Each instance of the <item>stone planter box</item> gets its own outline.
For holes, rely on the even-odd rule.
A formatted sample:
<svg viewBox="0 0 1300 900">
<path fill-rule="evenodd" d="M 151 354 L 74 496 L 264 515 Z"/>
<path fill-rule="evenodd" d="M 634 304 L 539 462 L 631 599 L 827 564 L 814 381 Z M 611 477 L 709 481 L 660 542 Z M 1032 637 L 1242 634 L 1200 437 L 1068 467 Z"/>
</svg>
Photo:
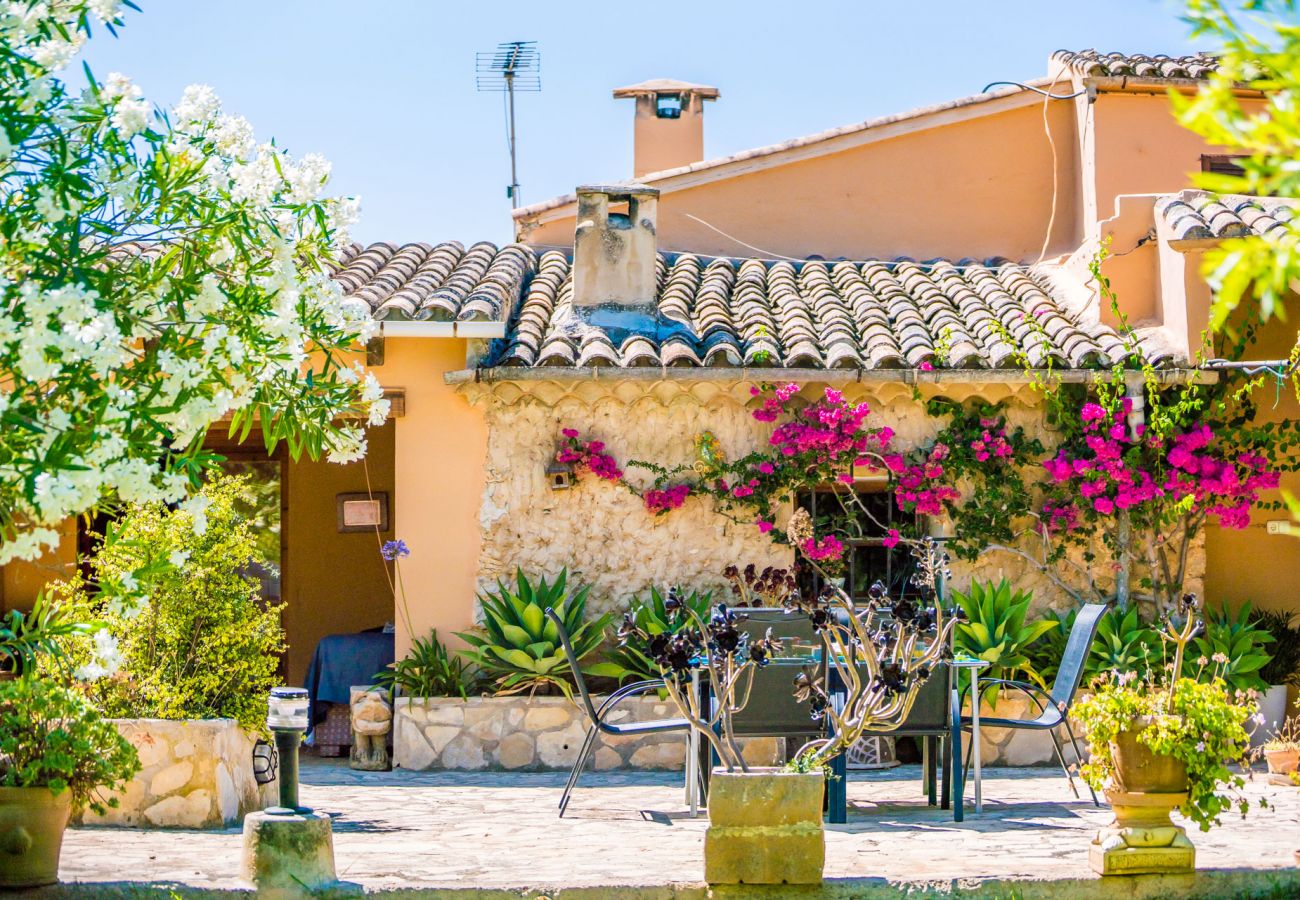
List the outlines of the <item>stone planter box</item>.
<svg viewBox="0 0 1300 900">
<path fill-rule="evenodd" d="M 541 771 L 572 768 L 590 723 L 578 703 L 563 697 L 506 696 L 469 698 L 397 698 L 394 708 L 394 767 L 417 770 L 436 769 L 469 770 L 497 769 Z M 596 770 L 627 769 L 682 769 L 685 760 L 686 736 L 685 731 L 625 737 L 600 734 L 592 759 Z M 610 721 L 625 722 L 677 717 L 673 704 L 652 694 L 623 702 Z M 755 738 L 742 742 L 746 760 L 757 766 L 783 763 L 784 744 L 780 738 Z M 604 698 L 594 698 L 598 706 Z"/>
<path fill-rule="evenodd" d="M 259 810 L 274 801 L 276 785 L 258 786 L 253 775 L 252 752 L 255 740 L 232 719 L 187 720 L 127 719 L 113 720 L 120 733 L 136 747 L 143 769 L 115 795 L 120 803 L 101 816 L 87 810 L 77 818 L 78 824 L 154 828 L 222 828 L 238 824 L 246 813 Z"/>
</svg>

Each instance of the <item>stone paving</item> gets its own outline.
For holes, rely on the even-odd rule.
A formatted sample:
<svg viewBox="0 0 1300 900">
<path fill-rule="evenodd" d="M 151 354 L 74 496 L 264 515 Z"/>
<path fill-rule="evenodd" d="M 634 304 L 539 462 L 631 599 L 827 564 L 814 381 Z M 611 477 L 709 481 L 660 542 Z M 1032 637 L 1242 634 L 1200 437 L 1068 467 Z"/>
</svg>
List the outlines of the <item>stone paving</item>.
<svg viewBox="0 0 1300 900">
<path fill-rule="evenodd" d="M 685 806 L 680 773 L 587 773 L 563 820 L 555 816 L 563 773 L 353 772 L 343 760 L 303 760 L 302 802 L 333 815 L 338 877 L 371 889 L 410 887 L 499 887 L 646 885 L 699 881 L 705 817 L 691 818 Z M 1088 879 L 1087 846 L 1094 829 L 1108 820 L 1108 811 L 1073 798 L 1061 773 L 1047 769 L 994 769 L 985 773 L 985 811 L 954 824 L 949 812 L 926 806 L 918 766 L 850 774 L 848 824 L 827 826 L 827 878 L 879 878 L 892 883 L 937 883 L 986 879 Z M 208 888 L 238 888 L 239 831 L 210 832 L 72 828 L 66 836 L 60 875 L 63 881 L 165 883 Z M 1300 845 L 1300 790 L 1271 786 L 1259 775 L 1247 791 L 1276 805 L 1208 833 L 1190 832 L 1198 850 L 1198 868 L 1277 868 L 1294 866 L 1293 854 Z"/>
</svg>

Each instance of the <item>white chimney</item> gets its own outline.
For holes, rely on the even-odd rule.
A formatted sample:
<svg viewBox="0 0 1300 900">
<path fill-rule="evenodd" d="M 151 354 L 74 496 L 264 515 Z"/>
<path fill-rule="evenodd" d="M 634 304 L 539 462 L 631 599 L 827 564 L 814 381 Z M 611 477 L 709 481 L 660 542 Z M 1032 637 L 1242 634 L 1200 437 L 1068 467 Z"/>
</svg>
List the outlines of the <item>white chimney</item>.
<svg viewBox="0 0 1300 900">
<path fill-rule="evenodd" d="M 658 190 L 640 185 L 589 186 L 577 187 L 578 208 L 574 240 L 573 278 L 573 303 L 575 311 L 591 322 L 591 312 L 598 310 L 633 311 L 654 317 L 657 288 L 656 252 L 656 223 Z"/>
</svg>

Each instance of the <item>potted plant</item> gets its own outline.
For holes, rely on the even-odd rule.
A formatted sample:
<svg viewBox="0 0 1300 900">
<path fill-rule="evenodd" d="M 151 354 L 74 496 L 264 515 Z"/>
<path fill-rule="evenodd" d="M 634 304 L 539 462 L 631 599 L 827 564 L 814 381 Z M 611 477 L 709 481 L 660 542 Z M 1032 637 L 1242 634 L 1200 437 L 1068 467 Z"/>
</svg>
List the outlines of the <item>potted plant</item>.
<svg viewBox="0 0 1300 900">
<path fill-rule="evenodd" d="M 1293 612 L 1257 609 L 1250 618 L 1254 626 L 1273 636 L 1269 649 L 1272 658 L 1258 670 L 1258 674 L 1264 684 L 1259 703 L 1263 721 L 1252 734 L 1252 747 L 1259 747 L 1282 727 L 1286 718 L 1288 688 L 1300 685 L 1300 627 Z"/>
<path fill-rule="evenodd" d="M 1242 777 L 1228 768 L 1229 762 L 1242 759 L 1247 749 L 1246 723 L 1254 711 L 1252 693 L 1230 690 L 1221 676 L 1229 661 L 1222 654 L 1194 659 L 1192 673 L 1185 674 L 1184 661 L 1189 643 L 1202 626 L 1196 596 L 1188 594 L 1180 602 L 1181 623 L 1166 621 L 1162 637 L 1173 650 L 1172 662 L 1141 674 L 1130 672 L 1102 676 L 1092 685 L 1092 693 L 1077 704 L 1073 712 L 1084 728 L 1091 758 L 1082 768 L 1083 777 L 1096 789 L 1105 791 L 1117 819 L 1094 838 L 1089 859 L 1094 869 L 1104 875 L 1181 872 L 1194 870 L 1195 852 L 1182 827 L 1173 824 L 1168 815 L 1175 808 L 1204 831 L 1220 823 L 1221 813 L 1235 807 L 1244 814 L 1250 803 L 1237 791 L 1245 784 Z"/>
<path fill-rule="evenodd" d="M 0 681 L 0 846 L 5 854 L 0 869 L 0 888 L 29 887 L 55 883 L 64 830 L 74 809 L 86 807 L 101 810 L 117 801 L 100 797 L 99 790 L 114 790 L 141 768 L 135 749 L 91 705 L 80 686 L 75 683 L 55 641 L 60 637 L 93 630 L 92 624 L 73 622 L 63 610 L 42 601 L 27 615 L 10 612 L 0 633 L 0 657 L 16 662 L 20 673 Z M 95 641 L 104 655 L 96 659 L 96 667 L 106 672 L 116 651 L 108 638 Z"/>
<path fill-rule="evenodd" d="M 1259 748 L 1258 753 L 1265 758 L 1268 770 L 1271 775 L 1288 776 L 1290 781 L 1295 781 L 1295 774 L 1300 766 L 1300 715 L 1293 715 L 1285 720 L 1281 727 L 1272 732 Z"/>
<path fill-rule="evenodd" d="M 804 598 L 795 587 L 782 599 L 785 610 L 807 616 L 820 640 L 819 654 L 829 676 L 824 678 L 809 664 L 794 679 L 795 696 L 808 703 L 812 719 L 830 718 L 834 736 L 809 742 L 784 768 L 749 767 L 735 742 L 734 716 L 746 706 L 754 673 L 787 649 L 770 632 L 758 639 L 741 629 L 748 612 L 718 604 L 708 619 L 674 600 L 671 612 L 686 622 L 660 634 L 647 635 L 627 619 L 620 636 L 648 641 L 649 652 L 664 677 L 669 696 L 693 729 L 712 746 L 722 764 L 712 775 L 708 803 L 709 825 L 705 842 L 705 879 L 711 883 L 819 883 L 825 856 L 821 812 L 827 766 L 834 757 L 850 748 L 867 730 L 885 730 L 905 720 L 920 687 L 946 653 L 955 617 L 925 602 L 935 600 L 935 585 L 947 559 L 934 541 L 918 543 L 918 573 L 913 580 L 920 600 L 891 600 L 880 583 L 872 585 L 870 606 L 857 609 L 843 589 L 831 585 L 815 598 Z M 799 510 L 788 525 L 793 544 L 800 547 L 811 539 L 812 525 L 807 512 Z M 697 669 L 708 676 L 715 702 L 705 709 L 690 686 Z"/>
</svg>

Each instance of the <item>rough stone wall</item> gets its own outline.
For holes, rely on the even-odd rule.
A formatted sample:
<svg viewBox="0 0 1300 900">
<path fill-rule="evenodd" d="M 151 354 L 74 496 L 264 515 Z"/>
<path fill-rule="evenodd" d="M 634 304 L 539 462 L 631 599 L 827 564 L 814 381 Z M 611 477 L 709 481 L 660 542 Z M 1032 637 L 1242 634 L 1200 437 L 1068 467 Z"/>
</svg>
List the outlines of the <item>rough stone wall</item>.
<svg viewBox="0 0 1300 900">
<path fill-rule="evenodd" d="M 149 719 L 126 719 L 113 721 L 121 734 L 136 747 L 143 768 L 121 791 L 110 794 L 120 803 L 101 816 L 87 810 L 80 820 L 82 824 L 136 827 L 221 828 L 238 823 L 246 813 L 262 809 L 274 795 L 275 785 L 259 786 L 254 779 L 252 765 L 253 739 L 232 719 L 173 721 Z"/>
<path fill-rule="evenodd" d="M 715 513 L 710 500 L 692 496 L 681 509 L 659 516 L 648 515 L 640 498 L 619 486 L 586 474 L 565 490 L 552 490 L 545 472 L 564 428 L 576 428 L 584 439 L 603 440 L 632 482 L 643 487 L 653 482 L 650 473 L 626 465 L 634 458 L 670 467 L 694 462 L 696 435 L 711 431 L 731 459 L 766 445 L 773 426 L 752 419 L 751 381 L 719 382 L 658 381 L 628 377 L 625 381 L 483 383 L 466 389 L 471 400 L 484 408 L 489 430 L 485 490 L 480 511 L 481 547 L 478 589 L 490 589 L 497 578 L 512 578 L 516 565 L 531 575 L 554 575 L 562 567 L 592 586 L 588 608 L 594 613 L 624 610 L 629 599 L 653 584 L 728 590 L 721 572 L 728 564 L 791 565 L 792 550 L 772 543 L 751 524 L 732 522 Z M 925 445 L 947 422 L 928 415 L 909 385 L 836 384 L 851 400 L 870 403 L 873 423 L 893 428 L 898 450 Z M 994 551 L 973 562 L 954 561 L 952 587 L 965 590 L 973 579 L 1010 579 L 1018 588 L 1033 590 L 1035 612 L 1068 608 L 1075 603 L 1049 576 L 1013 553 Z M 992 402 L 1007 401 L 1007 423 L 1052 443 L 1034 392 L 991 382 L 965 386 L 918 386 L 924 398 L 942 393 L 959 402 L 976 397 Z M 1206 564 L 1202 537 L 1189 557 L 1187 590 L 1200 589 Z M 1093 577 L 1108 592 L 1113 591 L 1113 571 L 1094 568 Z M 825 386 L 813 384 L 804 388 L 809 399 L 819 395 Z M 1065 581 L 1082 584 L 1082 576 L 1063 570 Z M 932 522 L 935 533 L 944 533 L 945 522 Z"/>
<path fill-rule="evenodd" d="M 584 711 L 564 697 L 509 697 L 398 699 L 395 708 L 394 766 L 416 770 L 436 769 L 473 770 L 490 769 L 523 770 L 571 769 L 590 725 Z M 686 732 L 679 731 L 630 736 L 600 735 L 590 763 L 598 770 L 623 769 L 682 769 L 686 750 Z M 671 701 L 647 695 L 626 700 L 609 715 L 613 724 L 679 717 Z M 783 762 L 784 743 L 778 738 L 740 739 L 746 760 L 754 765 L 775 765 Z"/>
</svg>

